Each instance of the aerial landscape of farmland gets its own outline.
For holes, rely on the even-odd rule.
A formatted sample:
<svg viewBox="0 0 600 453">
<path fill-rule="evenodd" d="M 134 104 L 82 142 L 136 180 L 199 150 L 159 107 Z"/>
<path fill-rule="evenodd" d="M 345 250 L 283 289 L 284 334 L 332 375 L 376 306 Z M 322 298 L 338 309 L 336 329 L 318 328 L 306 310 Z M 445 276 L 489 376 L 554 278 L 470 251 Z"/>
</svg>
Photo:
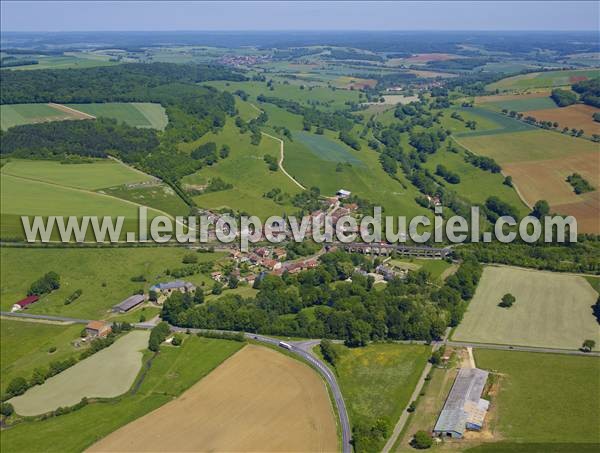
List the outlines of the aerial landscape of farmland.
<svg viewBox="0 0 600 453">
<path fill-rule="evenodd" d="M 166 2 L 0 1 L 0 449 L 3 453 L 72 452 L 280 452 L 405 453 L 423 450 L 465 452 L 589 453 L 600 450 L 600 55 L 599 2 L 361 2 Z"/>
</svg>

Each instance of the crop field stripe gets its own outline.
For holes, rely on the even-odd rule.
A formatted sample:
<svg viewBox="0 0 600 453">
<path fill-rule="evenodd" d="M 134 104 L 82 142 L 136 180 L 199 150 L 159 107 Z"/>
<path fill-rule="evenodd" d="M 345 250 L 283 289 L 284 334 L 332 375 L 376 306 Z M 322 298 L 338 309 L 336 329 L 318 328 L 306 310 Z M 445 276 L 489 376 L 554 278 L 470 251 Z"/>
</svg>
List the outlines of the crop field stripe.
<svg viewBox="0 0 600 453">
<path fill-rule="evenodd" d="M 502 114 L 498 113 L 478 107 L 474 107 L 470 108 L 464 108 L 459 110 L 471 112 L 490 120 L 500 125 L 500 128 L 487 130 L 460 132 L 453 134 L 459 137 L 468 137 L 494 135 L 508 133 L 513 133 L 533 130 L 537 129 L 536 127 L 515 119 L 513 119 Z"/>
<path fill-rule="evenodd" d="M 74 115 L 79 118 L 86 119 L 95 119 L 96 117 L 94 116 L 76 109 L 69 107 L 65 105 L 53 103 L 49 103 L 48 105 L 53 108 L 57 110 L 69 113 Z"/>
</svg>

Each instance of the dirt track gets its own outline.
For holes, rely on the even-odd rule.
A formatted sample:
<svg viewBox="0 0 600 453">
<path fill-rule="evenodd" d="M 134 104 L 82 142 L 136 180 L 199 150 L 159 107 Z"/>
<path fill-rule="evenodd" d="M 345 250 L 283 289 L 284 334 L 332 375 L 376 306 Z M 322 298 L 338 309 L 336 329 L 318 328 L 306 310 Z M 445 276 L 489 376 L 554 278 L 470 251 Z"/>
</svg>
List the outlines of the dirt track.
<svg viewBox="0 0 600 453">
<path fill-rule="evenodd" d="M 335 420 L 325 385 L 316 373 L 307 366 L 282 354 L 260 346 L 249 345 L 229 359 L 209 375 L 177 399 L 116 431 L 91 447 L 88 451 L 100 452 L 201 451 L 272 451 L 336 451 L 338 447 Z"/>
</svg>

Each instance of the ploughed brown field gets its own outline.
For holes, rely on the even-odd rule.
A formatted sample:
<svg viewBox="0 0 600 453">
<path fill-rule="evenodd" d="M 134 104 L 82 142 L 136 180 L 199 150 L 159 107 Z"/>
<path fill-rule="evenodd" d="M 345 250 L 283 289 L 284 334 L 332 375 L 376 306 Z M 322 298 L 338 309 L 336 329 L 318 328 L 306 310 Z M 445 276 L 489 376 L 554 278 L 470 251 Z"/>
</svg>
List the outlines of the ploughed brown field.
<svg viewBox="0 0 600 453">
<path fill-rule="evenodd" d="M 593 121 L 593 114 L 600 111 L 600 110 L 591 106 L 583 104 L 575 104 L 570 106 L 559 108 L 536 110 L 524 112 L 524 116 L 531 116 L 539 120 L 557 122 L 560 128 L 566 127 L 584 130 L 585 135 L 590 136 L 594 134 L 600 134 L 600 122 Z"/>
<path fill-rule="evenodd" d="M 335 418 L 324 381 L 308 366 L 283 354 L 264 347 L 248 345 L 175 400 L 118 430 L 95 444 L 88 450 L 93 452 L 208 451 L 261 451 L 265 452 L 336 451 L 338 446 Z"/>
</svg>

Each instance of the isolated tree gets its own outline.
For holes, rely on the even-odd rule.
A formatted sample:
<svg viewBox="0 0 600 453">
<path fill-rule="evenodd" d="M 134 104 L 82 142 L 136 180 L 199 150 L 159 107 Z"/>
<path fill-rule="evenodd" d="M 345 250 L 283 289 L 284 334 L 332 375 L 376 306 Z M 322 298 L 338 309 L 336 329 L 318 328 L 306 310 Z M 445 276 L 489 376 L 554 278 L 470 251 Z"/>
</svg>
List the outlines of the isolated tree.
<svg viewBox="0 0 600 453">
<path fill-rule="evenodd" d="M 415 434 L 411 443 L 412 446 L 417 449 L 426 449 L 430 448 L 433 444 L 433 440 L 429 434 L 425 431 L 421 430 L 416 433 Z"/>
<path fill-rule="evenodd" d="M 320 350 L 325 360 L 335 367 L 338 356 L 337 350 L 335 350 L 332 341 L 327 339 L 323 339 L 320 344 Z"/>
<path fill-rule="evenodd" d="M 0 404 L 0 414 L 7 417 L 13 414 L 14 413 L 14 409 L 11 403 L 5 402 L 4 402 Z"/>
<path fill-rule="evenodd" d="M 503 184 L 509 187 L 513 187 L 513 185 L 512 176 L 506 176 L 503 182 Z"/>
<path fill-rule="evenodd" d="M 237 277 L 233 276 L 231 277 L 230 277 L 228 282 L 228 286 L 230 289 L 234 289 L 238 287 L 239 281 L 239 280 Z"/>
<path fill-rule="evenodd" d="M 512 294 L 508 293 L 503 296 L 501 301 L 499 304 L 500 307 L 509 308 L 513 305 L 516 300 L 516 299 Z"/>
<path fill-rule="evenodd" d="M 584 352 L 591 352 L 595 346 L 596 345 L 595 341 L 590 339 L 587 339 L 583 342 L 581 350 Z"/>
<path fill-rule="evenodd" d="M 531 213 L 531 215 L 539 219 L 543 217 L 548 215 L 550 211 L 549 203 L 545 200 L 538 200 L 535 204 Z"/>
<path fill-rule="evenodd" d="M 14 396 L 20 395 L 24 393 L 28 389 L 28 385 L 26 379 L 22 377 L 16 377 L 11 380 L 6 389 L 6 391 L 9 395 Z"/>
<path fill-rule="evenodd" d="M 223 289 L 223 285 L 221 283 L 217 282 L 215 282 L 213 286 L 211 291 L 213 295 L 219 295 L 221 294 Z"/>
</svg>

